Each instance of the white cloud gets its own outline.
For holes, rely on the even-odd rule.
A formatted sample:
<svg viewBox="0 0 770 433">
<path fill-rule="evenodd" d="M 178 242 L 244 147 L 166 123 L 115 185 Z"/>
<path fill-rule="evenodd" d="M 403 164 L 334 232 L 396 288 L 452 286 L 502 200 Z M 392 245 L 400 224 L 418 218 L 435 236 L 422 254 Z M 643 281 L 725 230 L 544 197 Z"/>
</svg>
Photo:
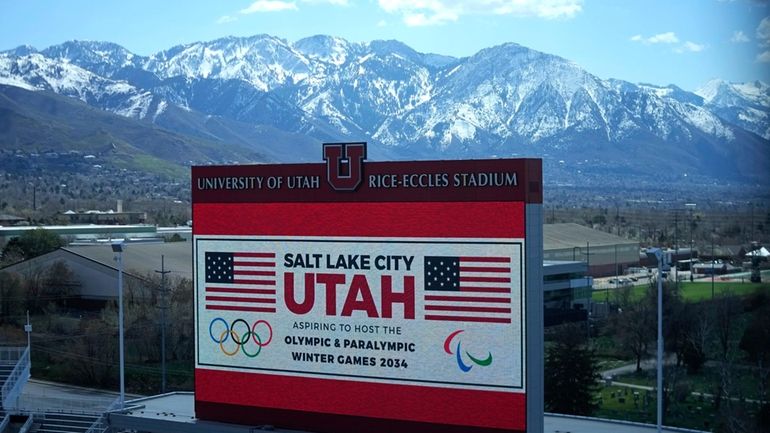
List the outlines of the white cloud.
<svg viewBox="0 0 770 433">
<path fill-rule="evenodd" d="M 699 44 L 689 41 L 687 41 L 673 51 L 678 53 L 693 52 L 699 52 L 703 51 L 707 46 L 703 44 Z"/>
<path fill-rule="evenodd" d="M 216 20 L 216 24 L 223 24 L 232 22 L 237 21 L 238 18 L 233 16 L 227 15 L 223 15 L 225 16 L 222 16 Z"/>
<path fill-rule="evenodd" d="M 328 4 L 338 6 L 347 6 L 351 3 L 347 0 L 301 0 L 302 3 L 315 4 Z"/>
<path fill-rule="evenodd" d="M 257 0 L 247 7 L 239 11 L 240 14 L 249 14 L 265 12 L 274 12 L 288 10 L 297 10 L 296 3 L 278 0 Z"/>
<path fill-rule="evenodd" d="M 679 42 L 678 38 L 674 32 L 668 32 L 664 33 L 658 34 L 647 39 L 647 42 L 652 44 L 663 43 L 670 44 Z"/>
<path fill-rule="evenodd" d="M 762 63 L 770 63 L 770 50 L 761 53 L 757 55 L 756 60 L 757 62 Z"/>
<path fill-rule="evenodd" d="M 638 34 L 631 37 L 630 40 L 636 42 L 640 42 L 644 44 L 656 44 L 661 43 L 672 44 L 680 42 L 678 38 L 674 32 L 666 32 L 651 36 L 646 38 Z"/>
<path fill-rule="evenodd" d="M 660 44 L 679 44 L 680 40 L 675 32 L 665 32 L 646 37 L 639 34 L 630 37 L 630 41 L 641 43 L 645 45 Z M 672 49 L 675 53 L 695 52 L 701 52 L 708 47 L 704 44 L 700 44 L 690 41 L 686 41 Z"/>
<path fill-rule="evenodd" d="M 522 17 L 533 17 L 549 19 L 564 18 L 570 18 L 582 11 L 583 0 L 378 0 L 378 4 L 382 10 L 388 13 L 401 15 L 403 21 L 409 26 L 425 26 L 442 24 L 459 20 L 463 15 L 508 15 Z"/>
<path fill-rule="evenodd" d="M 744 43 L 749 42 L 749 39 L 743 31 L 737 31 L 739 30 L 733 32 L 733 34 L 730 40 L 731 42 L 736 43 Z"/>
<path fill-rule="evenodd" d="M 388 25 L 386 21 L 384 20 L 379 20 L 381 21 L 377 22 L 376 26 L 381 28 L 382 27 L 386 27 Z"/>
<path fill-rule="evenodd" d="M 770 46 L 770 17 L 764 17 L 756 29 L 756 36 L 762 46 Z"/>
</svg>

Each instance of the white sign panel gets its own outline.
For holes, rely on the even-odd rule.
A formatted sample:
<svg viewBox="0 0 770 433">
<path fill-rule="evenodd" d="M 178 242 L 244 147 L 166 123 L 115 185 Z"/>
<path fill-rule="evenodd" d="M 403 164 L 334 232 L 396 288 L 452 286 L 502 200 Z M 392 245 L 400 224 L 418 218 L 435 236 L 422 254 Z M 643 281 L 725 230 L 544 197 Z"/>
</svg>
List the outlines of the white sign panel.
<svg viewBox="0 0 770 433">
<path fill-rule="evenodd" d="M 523 239 L 387 239 L 236 237 L 196 236 L 195 245 L 198 333 L 196 367 L 252 371 L 268 374 L 345 378 L 343 379 L 429 386 L 523 392 L 525 384 L 524 282 Z"/>
</svg>

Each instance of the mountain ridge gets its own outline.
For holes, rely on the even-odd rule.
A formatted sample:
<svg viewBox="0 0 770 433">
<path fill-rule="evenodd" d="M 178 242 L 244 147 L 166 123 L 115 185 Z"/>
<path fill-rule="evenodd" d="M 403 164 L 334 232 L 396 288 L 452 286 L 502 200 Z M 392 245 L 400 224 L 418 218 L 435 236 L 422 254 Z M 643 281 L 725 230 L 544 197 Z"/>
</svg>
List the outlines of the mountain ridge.
<svg viewBox="0 0 770 433">
<path fill-rule="evenodd" d="M 110 42 L 67 42 L 38 51 L 28 46 L 0 52 L 0 83 L 73 96 L 101 109 L 163 127 L 171 107 L 178 113 L 189 113 L 188 125 L 211 117 L 254 127 L 265 126 L 313 141 L 367 140 L 384 156 L 400 159 L 429 158 L 443 159 L 527 155 L 565 162 L 592 161 L 601 166 L 627 167 L 635 173 L 661 169 L 675 177 L 696 173 L 728 179 L 755 179 L 768 170 L 770 97 L 750 97 L 751 85 L 739 85 L 723 89 L 720 97 L 688 92 L 673 85 L 635 84 L 615 79 L 603 80 L 563 57 L 542 53 L 512 42 L 484 49 L 464 58 L 421 53 L 398 41 L 350 42 L 334 36 L 315 35 L 292 42 L 265 34 L 178 45 L 143 57 Z M 57 86 L 56 71 L 71 78 L 71 88 Z M 199 125 L 188 128 L 190 133 L 207 130 Z M 768 85 L 755 83 L 761 96 Z M 19 68 L 22 63 L 38 67 Z"/>
</svg>

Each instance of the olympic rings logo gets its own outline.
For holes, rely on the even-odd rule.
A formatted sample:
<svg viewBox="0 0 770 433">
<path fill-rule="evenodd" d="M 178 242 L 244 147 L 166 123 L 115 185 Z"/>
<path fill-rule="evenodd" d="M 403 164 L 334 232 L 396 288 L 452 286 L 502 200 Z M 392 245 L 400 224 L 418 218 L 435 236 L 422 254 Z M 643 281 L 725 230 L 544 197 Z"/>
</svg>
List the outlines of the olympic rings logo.
<svg viewBox="0 0 770 433">
<path fill-rule="evenodd" d="M 214 343 L 218 344 L 222 352 L 226 355 L 231 357 L 236 355 L 241 350 L 247 357 L 256 358 L 261 352 L 262 348 L 270 344 L 273 338 L 273 331 L 271 325 L 266 320 L 257 320 L 251 325 L 244 319 L 236 319 L 229 324 L 222 317 L 217 317 L 212 320 L 209 326 L 209 333 L 211 338 Z M 257 331 L 258 327 L 267 329 L 267 337 L 264 341 L 263 338 Z M 215 325 L 220 321 L 224 328 L 220 333 L 219 329 L 215 330 Z M 256 349 L 248 349 L 250 341 L 253 342 Z M 234 349 L 227 348 L 234 345 Z M 217 328 L 222 328 L 222 326 L 217 326 Z"/>
<path fill-rule="evenodd" d="M 444 350 L 447 354 L 455 356 L 458 367 L 462 372 L 467 373 L 472 369 L 473 365 L 471 364 L 466 364 L 463 360 L 462 351 L 462 344 L 459 338 L 453 354 L 452 345 L 453 339 L 460 334 L 464 332 L 464 330 L 458 330 L 451 333 L 444 341 Z M 470 361 L 474 364 L 481 367 L 486 367 L 492 364 L 493 358 L 491 352 L 488 352 L 487 357 L 483 359 L 475 357 L 465 350 L 465 354 Z"/>
</svg>

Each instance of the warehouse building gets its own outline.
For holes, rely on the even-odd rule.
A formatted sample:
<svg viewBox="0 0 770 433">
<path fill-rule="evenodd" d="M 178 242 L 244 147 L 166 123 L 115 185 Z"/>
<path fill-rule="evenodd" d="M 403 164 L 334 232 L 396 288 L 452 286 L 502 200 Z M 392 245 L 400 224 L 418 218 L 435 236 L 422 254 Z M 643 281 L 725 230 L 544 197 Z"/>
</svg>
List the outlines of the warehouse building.
<svg viewBox="0 0 770 433">
<path fill-rule="evenodd" d="M 573 223 L 566 223 L 562 224 L 544 224 L 544 261 L 579 261 L 586 262 L 588 267 L 587 274 L 594 277 L 611 276 L 616 274 L 621 274 L 629 267 L 639 266 L 639 242 L 630 240 Z"/>
</svg>

